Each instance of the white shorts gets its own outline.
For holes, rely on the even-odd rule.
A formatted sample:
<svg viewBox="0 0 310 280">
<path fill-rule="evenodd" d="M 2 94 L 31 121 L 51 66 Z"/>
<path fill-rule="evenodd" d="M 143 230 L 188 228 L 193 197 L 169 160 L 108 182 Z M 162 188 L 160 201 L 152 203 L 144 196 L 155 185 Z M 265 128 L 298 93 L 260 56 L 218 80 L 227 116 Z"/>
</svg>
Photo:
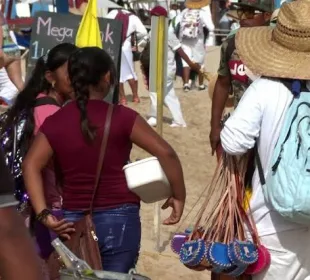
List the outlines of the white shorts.
<svg viewBox="0 0 310 280">
<path fill-rule="evenodd" d="M 200 51 L 198 51 L 193 47 L 189 45 L 182 44 L 182 48 L 189 58 L 192 61 L 201 65 L 205 64 L 204 63 L 205 53 L 203 53 Z M 182 58 L 182 63 L 183 67 L 189 67 L 189 66 Z"/>
<path fill-rule="evenodd" d="M 256 276 L 253 276 L 252 280 L 310 280 L 310 232 L 308 228 L 307 229 L 291 230 L 261 237 L 261 242 L 269 251 L 271 255 L 271 265 L 267 270 Z"/>
</svg>

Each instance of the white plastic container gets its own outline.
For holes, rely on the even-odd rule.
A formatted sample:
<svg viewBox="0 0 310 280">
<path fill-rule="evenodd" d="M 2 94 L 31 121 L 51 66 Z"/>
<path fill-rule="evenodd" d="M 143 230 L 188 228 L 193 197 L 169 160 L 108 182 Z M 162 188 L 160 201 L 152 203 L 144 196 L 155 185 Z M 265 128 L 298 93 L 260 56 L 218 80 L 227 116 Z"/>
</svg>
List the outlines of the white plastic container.
<svg viewBox="0 0 310 280">
<path fill-rule="evenodd" d="M 151 157 L 128 164 L 123 167 L 129 189 L 140 197 L 143 202 L 147 203 L 151 203 L 166 199 L 172 195 L 171 187 L 165 174 L 157 158 L 155 157 Z"/>
</svg>

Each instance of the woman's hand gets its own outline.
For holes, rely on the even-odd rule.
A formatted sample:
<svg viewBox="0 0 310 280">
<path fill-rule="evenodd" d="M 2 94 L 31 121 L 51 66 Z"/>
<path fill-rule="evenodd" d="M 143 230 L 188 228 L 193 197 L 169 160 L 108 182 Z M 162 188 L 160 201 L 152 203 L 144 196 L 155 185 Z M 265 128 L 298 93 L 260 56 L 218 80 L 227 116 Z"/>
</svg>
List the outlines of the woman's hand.
<svg viewBox="0 0 310 280">
<path fill-rule="evenodd" d="M 167 207 L 171 207 L 172 209 L 172 211 L 169 217 L 170 218 L 164 219 L 166 220 L 162 223 L 165 225 L 171 225 L 175 224 L 179 222 L 183 213 L 185 201 L 184 200 L 180 200 L 173 197 L 169 197 L 162 207 L 163 210 L 169 208 Z"/>
<path fill-rule="evenodd" d="M 44 225 L 55 232 L 61 237 L 65 239 L 70 240 L 70 234 L 74 233 L 75 231 L 74 226 L 73 228 L 74 223 L 72 222 L 67 222 L 65 219 L 59 220 L 54 216 L 49 214 L 43 222 Z"/>
</svg>

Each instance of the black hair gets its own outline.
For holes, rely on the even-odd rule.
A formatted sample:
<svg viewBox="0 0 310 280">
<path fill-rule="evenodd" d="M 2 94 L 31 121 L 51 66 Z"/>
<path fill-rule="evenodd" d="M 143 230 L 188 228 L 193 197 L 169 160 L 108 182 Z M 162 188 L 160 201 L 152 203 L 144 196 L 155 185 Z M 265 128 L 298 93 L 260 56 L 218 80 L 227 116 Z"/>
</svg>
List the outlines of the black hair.
<svg viewBox="0 0 310 280">
<path fill-rule="evenodd" d="M 149 86 L 149 82 L 150 62 L 150 41 L 148 41 L 142 52 L 140 56 L 141 69 L 144 75 L 148 86 Z"/>
<path fill-rule="evenodd" d="M 96 127 L 90 124 L 87 114 L 87 105 L 89 98 L 89 86 L 98 86 L 102 77 L 108 73 L 110 73 L 110 85 L 108 86 L 116 85 L 117 81 L 116 69 L 113 61 L 107 52 L 97 47 L 85 47 L 80 49 L 75 53 L 70 56 L 68 63 L 68 71 L 72 86 L 75 93 L 76 102 L 80 112 L 81 128 L 83 135 L 88 142 L 92 142 L 96 135 Z"/>
<path fill-rule="evenodd" d="M 49 53 L 39 58 L 31 75 L 23 90 L 18 94 L 13 106 L 9 109 L 5 123 L 3 124 L 2 131 L 13 132 L 8 128 L 10 128 L 17 124 L 20 119 L 21 115 L 26 115 L 26 124 L 23 137 L 26 146 L 29 144 L 33 136 L 34 126 L 34 122 L 33 109 L 38 95 L 43 92 L 48 93 L 52 87 L 50 83 L 45 79 L 45 71 L 55 71 L 67 61 L 70 55 L 78 49 L 75 45 L 68 43 L 64 43 L 58 45 L 49 51 Z"/>
</svg>

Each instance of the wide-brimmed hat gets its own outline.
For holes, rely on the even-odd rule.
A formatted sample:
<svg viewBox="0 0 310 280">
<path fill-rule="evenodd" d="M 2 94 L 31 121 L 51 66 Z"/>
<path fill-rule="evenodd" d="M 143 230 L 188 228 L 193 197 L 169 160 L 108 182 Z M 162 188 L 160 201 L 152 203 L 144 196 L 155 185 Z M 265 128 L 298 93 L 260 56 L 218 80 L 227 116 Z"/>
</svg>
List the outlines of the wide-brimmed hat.
<svg viewBox="0 0 310 280">
<path fill-rule="evenodd" d="M 310 79 L 310 0 L 299 0 L 289 3 L 283 4 L 280 10 L 275 28 L 269 27 L 261 27 L 241 28 L 236 35 L 236 47 L 239 55 L 243 63 L 254 73 L 262 76 L 283 78 L 300 79 Z"/>
<path fill-rule="evenodd" d="M 244 8 L 242 7 L 252 8 L 260 11 L 273 13 L 272 12 L 274 11 L 274 0 L 238 0 L 240 1 L 236 3 L 232 3 L 232 5 L 237 7 L 238 8 Z"/>
<path fill-rule="evenodd" d="M 211 1 L 212 0 L 187 0 L 185 3 L 185 7 L 189 9 L 200 9 L 204 7 L 209 5 Z"/>
<path fill-rule="evenodd" d="M 276 22 L 279 14 L 280 9 L 276 9 L 272 14 L 270 21 L 272 22 Z"/>
</svg>

